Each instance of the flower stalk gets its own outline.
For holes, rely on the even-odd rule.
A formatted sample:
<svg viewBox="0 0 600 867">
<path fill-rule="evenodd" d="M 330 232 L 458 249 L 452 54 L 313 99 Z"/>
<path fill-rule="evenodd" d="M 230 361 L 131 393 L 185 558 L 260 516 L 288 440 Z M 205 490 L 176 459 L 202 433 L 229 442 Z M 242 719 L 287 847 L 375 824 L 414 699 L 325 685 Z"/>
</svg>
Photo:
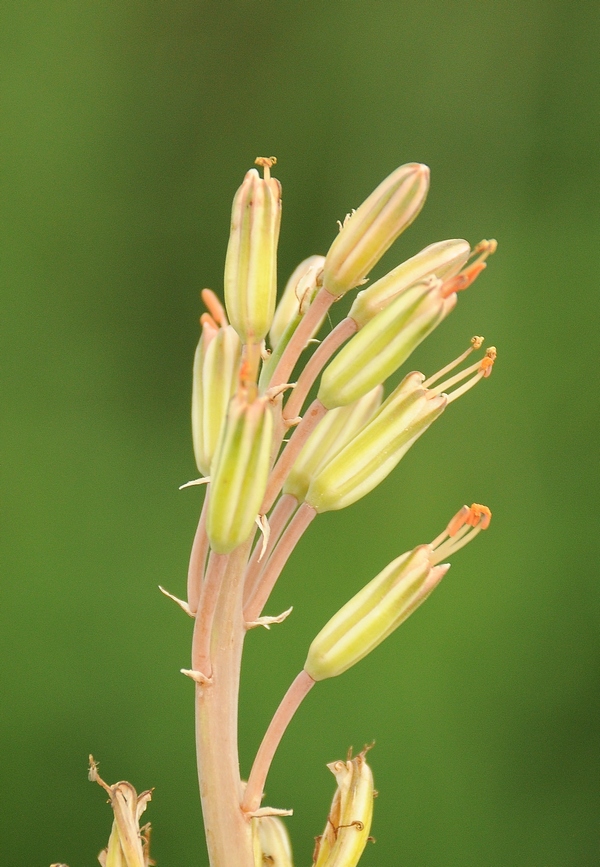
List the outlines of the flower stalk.
<svg viewBox="0 0 600 867">
<path fill-rule="evenodd" d="M 281 186 L 271 173 L 277 160 L 266 156 L 255 161 L 264 171 L 249 170 L 235 196 L 224 275 L 225 307 L 211 290 L 204 290 L 200 339 L 194 360 L 192 418 L 194 453 L 202 478 L 181 487 L 206 483 L 206 492 L 190 558 L 187 601 L 176 600 L 194 619 L 190 668 L 181 670 L 194 681 L 199 786 L 211 867 L 292 867 L 291 847 L 280 817 L 290 810 L 262 805 L 265 782 L 276 750 L 297 708 L 318 681 L 341 674 L 364 658 L 422 604 L 448 570 L 447 559 L 489 525 L 490 511 L 478 505 L 462 508 L 437 538 L 396 558 L 335 614 L 311 643 L 305 665 L 284 696 L 267 729 L 245 785 L 238 758 L 238 697 L 244 640 L 249 629 L 282 623 L 292 609 L 274 617 L 263 614 L 273 589 L 297 544 L 321 512 L 346 508 L 381 482 L 448 406 L 490 373 L 497 354 L 493 346 L 476 362 L 463 366 L 484 340 L 474 337 L 467 351 L 427 379 L 421 372 L 408 372 L 392 391 L 385 383 L 457 304 L 457 295 L 481 274 L 496 242 L 483 242 L 473 249 L 461 238 L 430 245 L 371 285 L 359 290 L 346 316 L 317 347 L 298 375 L 297 383 L 290 382 L 302 354 L 320 332 L 331 304 L 365 283 L 371 270 L 423 207 L 429 185 L 429 169 L 417 162 L 398 167 L 343 223 L 326 256 L 308 256 L 292 274 L 276 306 L 276 255 L 281 214 Z M 369 837 L 374 781 L 363 750 L 358 756 L 329 765 L 339 785 L 314 859 L 318 867 L 355 867 Z M 316 399 L 303 411 L 310 390 L 320 377 Z"/>
</svg>

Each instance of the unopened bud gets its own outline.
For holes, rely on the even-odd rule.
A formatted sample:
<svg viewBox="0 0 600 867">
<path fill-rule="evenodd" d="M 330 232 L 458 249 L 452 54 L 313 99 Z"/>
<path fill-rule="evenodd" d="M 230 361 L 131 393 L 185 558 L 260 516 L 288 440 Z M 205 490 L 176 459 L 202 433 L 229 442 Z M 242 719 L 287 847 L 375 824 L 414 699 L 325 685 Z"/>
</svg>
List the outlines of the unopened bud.
<svg viewBox="0 0 600 867">
<path fill-rule="evenodd" d="M 312 478 L 318 471 L 351 441 L 372 417 L 380 406 L 383 392 L 382 386 L 378 386 L 354 403 L 334 409 L 327 413 L 314 430 L 294 463 L 283 488 L 283 493 L 293 495 L 299 503 L 304 499 Z"/>
<path fill-rule="evenodd" d="M 294 329 L 310 305 L 319 286 L 325 257 L 318 255 L 313 255 L 302 261 L 293 272 L 286 285 L 280 300 L 276 308 L 269 334 L 270 345 L 275 349 L 288 328 Z"/>
<path fill-rule="evenodd" d="M 314 856 L 313 867 L 356 867 L 369 839 L 373 810 L 374 790 L 372 773 L 365 758 L 367 747 L 357 756 L 353 759 L 350 754 L 346 761 L 338 761 L 326 765 L 336 778 L 337 788 L 323 835 L 318 838 Z"/>
<path fill-rule="evenodd" d="M 212 335 L 207 345 L 204 333 L 201 338 L 194 358 L 192 400 L 192 428 L 194 452 L 198 468 L 202 475 L 209 475 L 212 456 L 216 448 L 226 415 L 229 402 L 236 389 L 241 355 L 241 344 L 237 333 L 232 326 L 227 325 Z"/>
<path fill-rule="evenodd" d="M 273 419 L 271 406 L 267 397 L 256 397 L 250 401 L 246 389 L 241 389 L 230 402 L 226 421 L 217 450 L 213 458 L 211 469 L 211 492 L 207 520 L 207 533 L 213 550 L 221 554 L 228 553 L 248 538 L 253 529 L 265 491 L 270 464 L 270 456 L 273 433 Z"/>
<path fill-rule="evenodd" d="M 470 508 L 465 506 L 452 518 L 445 530 L 428 545 L 422 545 L 400 556 L 391 563 L 336 613 L 316 637 L 310 646 L 304 670 L 315 681 L 339 675 L 361 660 L 376 647 L 419 607 L 436 587 L 449 569 L 449 563 L 439 564 L 467 544 L 490 524 L 491 513 L 488 507 L 474 503 Z"/>
<path fill-rule="evenodd" d="M 375 316 L 347 343 L 324 371 L 318 395 L 319 400 L 328 408 L 352 402 L 383 381 L 402 365 L 414 350 L 451 310 L 455 302 L 455 296 L 445 299 L 442 293 L 443 282 L 431 276 L 406 290 Z"/>
<path fill-rule="evenodd" d="M 323 283 L 326 290 L 334 296 L 340 296 L 360 283 L 404 229 L 413 221 L 423 206 L 429 185 L 429 170 L 427 166 L 416 163 L 409 163 L 398 168 L 381 183 L 356 211 L 349 215 L 327 254 L 324 267 Z"/>
<path fill-rule="evenodd" d="M 430 245 L 398 266 L 382 278 L 358 293 L 347 315 L 362 327 L 377 313 L 385 308 L 400 294 L 416 283 L 432 275 L 442 280 L 446 280 L 456 275 L 467 261 L 471 251 L 467 241 L 459 239 L 451 239 Z"/>
<path fill-rule="evenodd" d="M 392 470 L 415 442 L 444 410 L 448 401 L 444 394 L 431 396 L 421 386 L 424 376 L 418 372 L 408 375 L 360 432 L 330 461 L 326 463 L 312 479 L 305 500 L 318 512 L 341 509 L 352 504 L 375 488 Z"/>
<path fill-rule="evenodd" d="M 265 178 L 261 178 L 255 168 L 248 171 L 234 198 L 232 212 L 230 237 L 226 256 L 224 282 L 226 308 L 231 322 L 244 344 L 259 344 L 269 331 L 274 313 L 276 297 L 276 257 L 281 214 L 281 187 L 279 181 L 270 177 L 269 168 L 265 162 Z"/>
<path fill-rule="evenodd" d="M 448 565 L 432 567 L 430 560 L 431 549 L 426 544 L 398 557 L 336 613 L 312 642 L 304 668 L 312 679 L 320 680 L 341 674 L 366 656 L 390 634 L 420 605 L 439 582 L 448 569 Z"/>
<path fill-rule="evenodd" d="M 275 816 L 266 816 L 258 818 L 251 819 L 253 832 L 254 858 L 256 867 L 293 867 L 292 851 L 289 836 L 282 820 Z"/>
</svg>

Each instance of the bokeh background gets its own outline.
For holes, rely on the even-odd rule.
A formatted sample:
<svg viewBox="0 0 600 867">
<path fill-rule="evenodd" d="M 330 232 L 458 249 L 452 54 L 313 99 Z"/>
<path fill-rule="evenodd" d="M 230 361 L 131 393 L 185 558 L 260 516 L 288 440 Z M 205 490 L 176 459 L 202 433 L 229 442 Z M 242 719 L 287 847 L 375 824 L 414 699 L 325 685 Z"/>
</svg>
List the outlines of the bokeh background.
<svg viewBox="0 0 600 867">
<path fill-rule="evenodd" d="M 245 773 L 277 701 L 303 662 L 308 643 L 336 608 L 398 553 L 435 536 L 462 502 L 487 502 L 495 512 L 492 529 L 454 559 L 452 572 L 424 608 L 360 666 L 311 692 L 286 736 L 268 782 L 268 802 L 296 810 L 289 823 L 298 865 L 309 864 L 314 836 L 322 831 L 335 784 L 324 764 L 376 738 L 371 755 L 379 796 L 364 865 L 582 867 L 600 864 L 597 516 L 599 113 L 600 6 L 590 0 L 422 0 L 210 2 L 206 0 L 22 0 L 2 6 L 1 254 L 3 314 L 3 519 L 0 642 L 2 650 L 0 851 L 3 865 L 91 865 L 107 839 L 111 818 L 102 792 L 86 780 L 87 754 L 93 751 L 107 780 L 156 788 L 149 810 L 158 865 L 206 865 L 193 758 L 192 684 L 177 672 L 188 663 L 190 622 L 156 590 L 159 583 L 180 594 L 202 493 L 177 487 L 195 474 L 187 419 L 201 287 L 220 289 L 232 194 L 257 155 L 276 154 L 285 197 L 279 264 L 282 283 L 301 257 L 326 251 L 344 214 L 401 162 L 429 163 L 433 181 L 426 209 L 375 270 L 375 277 L 435 239 L 498 237 L 499 251 L 455 312 L 417 352 L 409 365 L 432 373 L 480 333 L 500 349 L 494 375 L 447 412 L 379 489 L 351 509 L 319 518 L 299 547 L 269 606 L 270 614 L 294 604 L 294 615 L 281 627 L 249 636 L 242 699 L 241 757 Z"/>
</svg>

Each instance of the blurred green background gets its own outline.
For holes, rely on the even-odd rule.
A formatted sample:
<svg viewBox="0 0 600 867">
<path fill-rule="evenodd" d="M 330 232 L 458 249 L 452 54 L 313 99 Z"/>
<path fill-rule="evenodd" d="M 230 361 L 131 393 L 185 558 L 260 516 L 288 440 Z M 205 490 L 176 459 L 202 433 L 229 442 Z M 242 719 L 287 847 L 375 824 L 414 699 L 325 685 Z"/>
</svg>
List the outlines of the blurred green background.
<svg viewBox="0 0 600 867">
<path fill-rule="evenodd" d="M 481 333 L 500 350 L 494 375 L 447 412 L 377 491 L 348 511 L 323 516 L 306 535 L 269 605 L 269 614 L 294 604 L 294 615 L 281 627 L 249 636 L 242 699 L 241 756 L 245 773 L 278 699 L 302 664 L 311 638 L 340 604 L 400 552 L 435 536 L 462 502 L 487 502 L 495 512 L 491 530 L 456 558 L 448 579 L 413 619 L 349 674 L 314 689 L 288 731 L 268 782 L 268 803 L 296 810 L 289 823 L 298 865 L 309 864 L 314 838 L 323 828 L 335 783 L 324 764 L 376 738 L 372 760 L 379 796 L 364 865 L 580 867 L 600 864 L 600 712 L 597 554 L 598 264 L 600 169 L 599 4 L 585 0 L 485 0 L 242 2 L 131 0 L 22 0 L 2 8 L 1 254 L 3 311 L 3 523 L 0 854 L 4 865 L 93 865 L 112 821 L 103 793 L 86 781 L 87 754 L 93 752 L 106 779 L 157 789 L 149 811 L 158 866 L 206 864 L 193 757 L 192 684 L 177 672 L 188 663 L 190 622 L 156 590 L 159 582 L 180 595 L 202 492 L 176 488 L 195 474 L 189 434 L 189 394 L 202 286 L 221 290 L 231 197 L 257 154 L 276 154 L 285 197 L 279 269 L 282 282 L 302 257 L 326 251 L 344 214 L 400 163 L 417 159 L 432 167 L 432 189 L 423 214 L 390 251 L 375 276 L 433 241 L 448 237 L 498 237 L 500 251 L 454 313 L 417 352 L 409 365 L 431 373 Z"/>
</svg>

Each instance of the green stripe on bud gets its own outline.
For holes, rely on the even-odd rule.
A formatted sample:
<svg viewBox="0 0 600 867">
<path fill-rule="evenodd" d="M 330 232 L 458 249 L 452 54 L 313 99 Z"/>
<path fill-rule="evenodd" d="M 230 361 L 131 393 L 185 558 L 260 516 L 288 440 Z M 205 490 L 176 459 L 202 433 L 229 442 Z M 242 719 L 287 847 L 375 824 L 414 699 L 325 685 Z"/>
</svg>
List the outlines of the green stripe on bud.
<svg viewBox="0 0 600 867">
<path fill-rule="evenodd" d="M 292 467 L 284 486 L 283 492 L 294 496 L 299 503 L 304 499 L 312 478 L 325 463 L 329 461 L 352 440 L 372 417 L 381 404 L 383 390 L 382 386 L 378 386 L 357 401 L 347 406 L 334 409 L 327 413 L 310 436 Z"/>
<path fill-rule="evenodd" d="M 246 175 L 233 200 L 230 237 L 226 257 L 224 279 L 226 308 L 231 322 L 245 344 L 261 342 L 269 331 L 274 313 L 276 297 L 276 257 L 281 215 L 281 186 L 277 180 L 268 176 L 267 169 L 263 180 L 255 169 L 251 169 Z"/>
<path fill-rule="evenodd" d="M 414 350 L 448 313 L 455 304 L 456 296 L 444 297 L 442 280 L 430 277 L 406 290 L 368 322 L 343 348 L 324 371 L 318 395 L 319 400 L 329 409 L 355 401 L 389 376 L 402 365 Z"/>
<path fill-rule="evenodd" d="M 365 759 L 367 747 L 359 755 L 346 761 L 338 761 L 326 765 L 336 778 L 338 787 L 336 791 L 323 835 L 317 841 L 314 858 L 314 867 L 355 867 L 359 860 L 369 839 L 373 811 L 374 789 L 372 772 Z"/>
<path fill-rule="evenodd" d="M 269 399 L 258 397 L 250 401 L 246 390 L 241 390 L 231 400 L 225 426 L 211 466 L 211 494 L 207 518 L 207 532 L 212 548 L 218 553 L 228 553 L 248 538 L 254 526 L 266 488 L 273 434 L 273 417 Z"/>
<path fill-rule="evenodd" d="M 274 815 L 251 819 L 253 833 L 254 855 L 255 867 L 293 867 L 291 844 L 287 830 L 282 820 Z"/>
<path fill-rule="evenodd" d="M 383 181 L 353 214 L 349 215 L 327 254 L 324 269 L 323 281 L 325 289 L 334 296 L 340 296 L 361 283 L 373 267 L 400 234 L 415 218 L 423 206 L 429 186 L 429 169 L 424 164 L 410 163 L 398 168 Z"/>
<path fill-rule="evenodd" d="M 449 568 L 449 563 L 442 566 L 431 566 L 432 550 L 430 546 L 424 545 L 398 557 L 337 612 L 311 643 L 304 669 L 316 681 L 340 675 L 366 656 L 402 623 L 429 595 Z"/>
<path fill-rule="evenodd" d="M 211 462 L 218 443 L 230 400 L 236 389 L 241 358 L 241 344 L 237 333 L 231 325 L 217 330 L 206 346 L 206 334 L 202 334 L 194 359 L 192 399 L 192 429 L 194 452 L 198 468 L 202 475 L 209 475 Z"/>
<path fill-rule="evenodd" d="M 459 239 L 452 239 L 432 244 L 401 264 L 367 288 L 358 293 L 348 314 L 361 328 L 380 311 L 386 307 L 401 293 L 417 282 L 433 275 L 442 280 L 455 276 L 467 261 L 471 251 L 467 241 Z"/>
<path fill-rule="evenodd" d="M 444 410 L 448 401 L 446 395 L 431 396 L 419 385 L 423 380 L 422 374 L 414 373 L 408 375 L 384 403 L 371 421 L 329 462 L 313 478 L 305 498 L 306 502 L 318 512 L 341 509 L 352 504 L 375 488 L 392 470 L 415 442 Z"/>
</svg>

